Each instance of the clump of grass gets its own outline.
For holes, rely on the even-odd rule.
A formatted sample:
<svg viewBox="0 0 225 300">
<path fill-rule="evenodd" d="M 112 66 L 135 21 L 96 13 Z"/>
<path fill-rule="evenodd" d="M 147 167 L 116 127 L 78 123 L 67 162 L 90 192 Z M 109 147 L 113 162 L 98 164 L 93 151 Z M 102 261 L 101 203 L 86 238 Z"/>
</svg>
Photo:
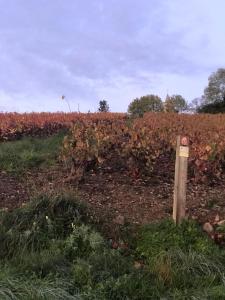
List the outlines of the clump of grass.
<svg viewBox="0 0 225 300">
<path fill-rule="evenodd" d="M 210 286 L 213 287 L 218 287 L 219 293 L 225 297 L 224 288 L 224 279 L 225 271 L 224 264 L 225 252 L 217 247 L 202 231 L 200 227 L 195 222 L 189 221 L 184 221 L 180 226 L 176 226 L 171 220 L 166 220 L 161 222 L 144 226 L 140 231 L 140 235 L 137 241 L 137 252 L 145 261 L 146 265 L 156 281 L 156 290 L 161 291 L 161 295 L 167 299 L 201 299 L 201 289 L 206 295 Z M 206 299 L 218 299 L 216 298 L 203 298 Z"/>
<path fill-rule="evenodd" d="M 6 213 L 2 216 L 0 223 L 0 238 L 1 244 L 0 253 L 0 257 L 13 256 L 15 252 L 21 251 L 22 252 L 31 251 L 29 250 L 35 251 L 48 246 L 52 239 L 59 239 L 67 237 L 73 230 L 72 224 L 80 224 L 83 222 L 91 222 L 92 218 L 86 206 L 76 198 L 78 197 L 71 194 L 57 194 L 50 197 L 47 195 L 40 195 L 22 208 L 15 209 L 14 211 Z"/>
<path fill-rule="evenodd" d="M 35 138 L 27 137 L 17 141 L 4 142 L 0 143 L 0 169 L 4 170 L 17 175 L 22 173 L 30 169 L 35 168 L 47 167 L 54 165 L 57 161 L 59 155 L 60 149 L 65 133 L 63 131 L 51 137 L 43 138 Z"/>
<path fill-rule="evenodd" d="M 180 226 L 176 226 L 172 220 L 165 220 L 160 222 L 152 224 L 147 225 L 141 228 L 139 235 L 138 243 L 137 247 L 138 253 L 146 258 L 150 263 L 159 253 L 163 252 L 173 249 L 180 249 L 183 251 L 187 252 L 191 250 L 204 254 L 213 254 L 216 248 L 212 241 L 205 235 L 202 232 L 201 228 L 193 221 L 184 221 Z"/>
<path fill-rule="evenodd" d="M 162 284 L 171 288 L 181 289 L 200 288 L 205 288 L 209 286 L 216 285 L 222 282 L 224 267 L 218 258 L 218 256 L 212 257 L 207 256 L 190 250 L 190 251 L 186 253 L 179 249 L 175 250 L 171 250 L 164 253 L 160 253 L 157 257 L 154 264 L 152 269 L 154 273 L 158 279 Z"/>
<path fill-rule="evenodd" d="M 52 243 L 47 249 L 43 249 L 39 251 L 24 252 L 16 255 L 11 259 L 12 267 L 16 272 L 21 272 L 21 274 L 36 274 L 40 278 L 44 278 L 49 275 L 52 274 L 58 275 L 56 274 L 66 275 L 70 270 L 70 264 L 64 255 L 62 250 L 60 247 L 59 243 L 52 241 Z"/>
<path fill-rule="evenodd" d="M 78 293 L 72 296 L 69 291 L 73 288 L 72 283 L 62 279 L 58 279 L 51 276 L 47 277 L 43 279 L 40 279 L 34 275 L 25 277 L 21 275 L 20 277 L 11 275 L 4 274 L 0 279 L 0 299 L 3 300 L 47 300 L 45 299 L 52 300 L 73 300 L 82 299 Z"/>
</svg>

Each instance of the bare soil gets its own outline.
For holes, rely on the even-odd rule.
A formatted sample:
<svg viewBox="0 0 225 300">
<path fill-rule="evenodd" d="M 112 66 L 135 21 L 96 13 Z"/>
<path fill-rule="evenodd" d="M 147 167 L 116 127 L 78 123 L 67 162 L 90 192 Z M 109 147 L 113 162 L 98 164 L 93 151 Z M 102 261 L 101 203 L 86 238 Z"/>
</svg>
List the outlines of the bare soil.
<svg viewBox="0 0 225 300">
<path fill-rule="evenodd" d="M 21 182 L 21 180 L 11 175 L 11 176 L 4 172 L 0 170 L 0 208 L 11 209 L 15 207 L 21 206 L 24 202 L 28 201 L 29 197 L 27 190 Z"/>
<path fill-rule="evenodd" d="M 28 201 L 30 197 L 37 193 L 51 191 L 72 190 L 77 192 L 82 200 L 88 203 L 94 210 L 101 215 L 121 216 L 131 223 L 144 224 L 172 216 L 173 188 L 173 182 L 166 181 L 156 177 L 147 181 L 130 179 L 126 174 L 115 172 L 109 172 L 89 173 L 83 182 L 78 184 L 72 180 L 68 180 L 68 176 L 59 165 L 51 169 L 27 173 L 19 178 L 14 177 L 0 171 L 0 208 L 9 209 L 20 206 L 24 203 Z M 206 222 L 213 222 L 217 216 L 221 220 L 225 219 L 225 181 L 213 186 L 188 184 L 187 199 L 187 216 L 197 220 L 201 223 Z"/>
</svg>

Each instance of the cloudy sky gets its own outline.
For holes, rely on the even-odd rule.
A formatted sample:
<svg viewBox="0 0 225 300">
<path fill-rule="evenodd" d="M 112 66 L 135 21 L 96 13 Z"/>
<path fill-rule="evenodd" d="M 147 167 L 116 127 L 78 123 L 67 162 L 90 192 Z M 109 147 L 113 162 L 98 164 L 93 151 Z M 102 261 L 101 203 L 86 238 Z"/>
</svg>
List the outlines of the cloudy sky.
<svg viewBox="0 0 225 300">
<path fill-rule="evenodd" d="M 167 92 L 171 94 L 181 94 L 189 101 L 196 97 L 201 96 L 204 88 L 207 84 L 208 76 L 219 67 L 225 67 L 225 0 L 75 0 L 0 0 L 0 111 L 64 111 L 68 110 L 66 103 L 60 99 L 63 93 L 70 103 L 72 110 L 77 110 L 78 103 L 82 112 L 97 110 L 99 100 L 106 99 L 110 105 L 111 111 L 126 111 L 129 102 L 136 97 L 148 94 L 157 94 L 164 99 Z"/>
</svg>

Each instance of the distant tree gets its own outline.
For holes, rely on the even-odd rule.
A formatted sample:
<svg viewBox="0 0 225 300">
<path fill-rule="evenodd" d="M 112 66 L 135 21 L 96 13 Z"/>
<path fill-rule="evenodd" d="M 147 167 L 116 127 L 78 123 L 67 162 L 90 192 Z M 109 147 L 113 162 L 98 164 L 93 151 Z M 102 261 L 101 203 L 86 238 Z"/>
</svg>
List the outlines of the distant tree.
<svg viewBox="0 0 225 300">
<path fill-rule="evenodd" d="M 128 108 L 128 113 L 132 115 L 133 116 L 141 117 L 146 112 L 158 112 L 163 111 L 163 105 L 162 101 L 160 97 L 156 95 L 147 95 L 139 98 L 134 99 L 129 105 Z"/>
<path fill-rule="evenodd" d="M 174 95 L 170 96 L 168 94 L 164 103 L 164 111 L 167 112 L 182 112 L 186 110 L 187 110 L 188 106 L 186 100 L 180 95 Z"/>
<path fill-rule="evenodd" d="M 198 111 L 201 106 L 203 102 L 203 97 L 196 97 L 198 98 L 194 98 L 189 104 L 188 107 L 188 111 L 194 113 L 198 112 Z"/>
<path fill-rule="evenodd" d="M 202 102 L 200 106 L 198 107 L 197 112 L 200 113 L 225 113 L 225 69 L 223 68 L 219 68 L 218 70 L 210 75 L 208 79 L 208 85 L 204 90 L 204 94 L 202 97 Z"/>
<path fill-rule="evenodd" d="M 98 111 L 101 112 L 109 112 L 109 106 L 106 100 L 103 100 L 99 101 L 99 106 Z"/>
<path fill-rule="evenodd" d="M 221 101 L 223 102 L 218 102 L 205 104 L 199 107 L 198 106 L 197 112 L 200 113 L 208 113 L 212 114 L 221 113 L 225 113 L 225 101 Z"/>
<path fill-rule="evenodd" d="M 217 103 L 221 102 L 225 102 L 225 69 L 223 68 L 219 68 L 218 70 L 210 75 L 208 79 L 208 86 L 205 88 L 204 93 L 204 104 Z"/>
</svg>

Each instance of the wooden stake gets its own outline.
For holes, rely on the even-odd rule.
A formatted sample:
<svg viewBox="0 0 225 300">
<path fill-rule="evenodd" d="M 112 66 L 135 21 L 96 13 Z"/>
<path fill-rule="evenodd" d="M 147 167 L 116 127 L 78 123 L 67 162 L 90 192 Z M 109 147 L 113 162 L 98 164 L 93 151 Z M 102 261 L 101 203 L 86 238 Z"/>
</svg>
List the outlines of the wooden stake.
<svg viewBox="0 0 225 300">
<path fill-rule="evenodd" d="M 178 136 L 177 139 L 176 154 L 175 171 L 174 189 L 174 194 L 173 211 L 173 218 L 175 222 L 176 223 L 177 223 L 178 207 L 178 196 L 179 178 L 179 156 L 180 140 L 180 136 Z"/>
<path fill-rule="evenodd" d="M 188 141 L 186 137 L 181 138 L 179 135 L 177 138 L 176 158 L 175 171 L 174 196 L 173 211 L 173 218 L 176 224 L 180 224 L 183 218 L 184 219 L 185 218 L 186 202 L 186 193 L 187 179 L 188 163 L 189 149 L 188 145 Z"/>
</svg>

